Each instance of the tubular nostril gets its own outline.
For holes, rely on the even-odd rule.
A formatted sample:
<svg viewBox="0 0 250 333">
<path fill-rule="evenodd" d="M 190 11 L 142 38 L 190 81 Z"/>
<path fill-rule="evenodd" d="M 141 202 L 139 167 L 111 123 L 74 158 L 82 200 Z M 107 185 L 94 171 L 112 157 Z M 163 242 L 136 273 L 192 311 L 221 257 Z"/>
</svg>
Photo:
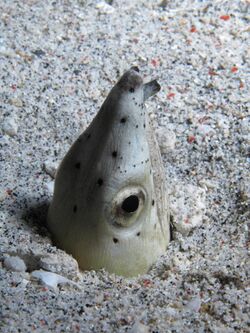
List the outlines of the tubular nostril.
<svg viewBox="0 0 250 333">
<path fill-rule="evenodd" d="M 136 66 L 134 66 L 130 69 L 133 70 L 139 73 L 139 68 Z"/>
</svg>

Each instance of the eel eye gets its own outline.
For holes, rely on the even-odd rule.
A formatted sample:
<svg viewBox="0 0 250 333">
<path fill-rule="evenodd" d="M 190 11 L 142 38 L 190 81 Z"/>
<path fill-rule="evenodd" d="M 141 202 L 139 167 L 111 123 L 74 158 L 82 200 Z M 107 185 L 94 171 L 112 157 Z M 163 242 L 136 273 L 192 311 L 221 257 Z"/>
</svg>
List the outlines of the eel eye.
<svg viewBox="0 0 250 333">
<path fill-rule="evenodd" d="M 128 227 L 134 224 L 137 220 L 145 205 L 146 197 L 146 193 L 144 189 L 140 186 L 127 186 L 118 192 L 114 198 L 111 205 L 111 219 L 109 218 L 112 224 L 118 227 Z"/>
<path fill-rule="evenodd" d="M 137 195 L 131 195 L 125 199 L 124 200 L 122 203 L 121 208 L 125 211 L 123 212 L 129 213 L 133 213 L 138 209 L 139 205 L 139 199 Z"/>
</svg>

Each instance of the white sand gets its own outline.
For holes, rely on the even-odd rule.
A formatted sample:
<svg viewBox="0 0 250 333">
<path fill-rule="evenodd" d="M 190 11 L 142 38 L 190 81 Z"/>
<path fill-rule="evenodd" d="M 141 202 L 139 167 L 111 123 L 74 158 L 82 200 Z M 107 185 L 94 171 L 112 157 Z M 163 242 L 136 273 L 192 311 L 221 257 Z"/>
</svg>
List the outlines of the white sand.
<svg viewBox="0 0 250 333">
<path fill-rule="evenodd" d="M 247 332 L 249 321 L 248 284 L 249 262 L 247 258 L 249 209 L 249 124 L 248 120 L 249 92 L 249 59 L 248 0 L 226 1 L 179 1 L 109 1 L 110 5 L 104 5 L 98 1 L 73 0 L 69 1 L 0 0 L 0 96 L 1 100 L 0 131 L 0 288 L 1 292 L 0 328 L 1 332 L 174 332 Z M 149 112 L 153 113 L 157 130 L 175 140 L 168 144 L 161 143 L 167 180 L 173 203 L 182 202 L 180 189 L 193 185 L 204 189 L 206 196 L 206 216 L 199 215 L 199 201 L 189 198 L 188 205 L 192 207 L 186 214 L 203 217 L 187 236 L 174 231 L 174 238 L 167 251 L 147 275 L 128 280 L 105 272 L 80 272 L 76 261 L 64 252 L 53 246 L 48 232 L 44 225 L 51 194 L 55 169 L 72 143 L 95 115 L 112 86 L 123 72 L 136 63 L 145 77 L 157 78 L 162 87 L 161 91 L 147 103 Z M 56 284 L 64 279 L 58 278 L 52 288 L 42 284 L 30 273 L 41 269 L 56 273 L 77 283 Z M 184 215 L 173 209 L 173 221 L 178 222 Z M 15 263 L 27 268 L 26 272 L 16 271 Z M 5 265 L 11 255 L 23 260 L 11 260 L 11 265 Z"/>
</svg>

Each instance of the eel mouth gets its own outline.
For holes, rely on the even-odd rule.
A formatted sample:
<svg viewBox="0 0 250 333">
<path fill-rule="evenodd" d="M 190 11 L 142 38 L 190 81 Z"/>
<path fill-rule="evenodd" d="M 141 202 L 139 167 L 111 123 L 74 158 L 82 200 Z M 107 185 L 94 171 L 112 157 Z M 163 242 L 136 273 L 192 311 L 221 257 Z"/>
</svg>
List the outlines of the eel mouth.
<svg viewBox="0 0 250 333">
<path fill-rule="evenodd" d="M 160 91 L 161 87 L 157 80 L 154 80 L 144 84 L 143 87 L 144 97 L 144 101 L 145 101 L 150 97 L 154 95 L 158 92 Z"/>
</svg>

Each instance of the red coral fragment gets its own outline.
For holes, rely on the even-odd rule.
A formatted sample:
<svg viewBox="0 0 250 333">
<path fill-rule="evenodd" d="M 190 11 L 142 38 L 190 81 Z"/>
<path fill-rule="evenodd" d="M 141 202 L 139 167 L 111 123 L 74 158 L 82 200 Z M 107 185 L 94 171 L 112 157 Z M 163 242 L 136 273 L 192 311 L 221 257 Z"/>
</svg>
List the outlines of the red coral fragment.
<svg viewBox="0 0 250 333">
<path fill-rule="evenodd" d="M 238 68 L 235 66 L 234 65 L 231 69 L 231 72 L 234 73 L 238 71 Z"/>
<path fill-rule="evenodd" d="M 151 61 L 151 65 L 154 65 L 152 66 L 157 67 L 159 65 L 159 61 L 156 59 L 152 59 Z"/>
<path fill-rule="evenodd" d="M 152 285 L 152 281 L 148 279 L 144 279 L 143 282 L 143 286 L 146 287 L 150 287 Z"/>
<path fill-rule="evenodd" d="M 9 189 L 6 189 L 6 193 L 9 195 L 12 195 L 13 190 Z"/>
<path fill-rule="evenodd" d="M 228 15 L 221 15 L 220 18 L 221 20 L 228 21 L 230 18 L 230 16 Z"/>
<path fill-rule="evenodd" d="M 218 75 L 213 69 L 209 69 L 209 70 L 208 74 L 212 76 Z"/>
<path fill-rule="evenodd" d="M 167 94 L 167 99 L 169 100 L 175 97 L 175 93 L 171 92 Z"/>
<path fill-rule="evenodd" d="M 194 142 L 195 140 L 195 136 L 193 135 L 189 135 L 187 139 L 188 143 L 190 143 L 190 144 Z"/>
<path fill-rule="evenodd" d="M 195 25 L 191 26 L 190 32 L 192 33 L 197 32 L 197 30 L 195 26 L 193 26 Z"/>
</svg>

